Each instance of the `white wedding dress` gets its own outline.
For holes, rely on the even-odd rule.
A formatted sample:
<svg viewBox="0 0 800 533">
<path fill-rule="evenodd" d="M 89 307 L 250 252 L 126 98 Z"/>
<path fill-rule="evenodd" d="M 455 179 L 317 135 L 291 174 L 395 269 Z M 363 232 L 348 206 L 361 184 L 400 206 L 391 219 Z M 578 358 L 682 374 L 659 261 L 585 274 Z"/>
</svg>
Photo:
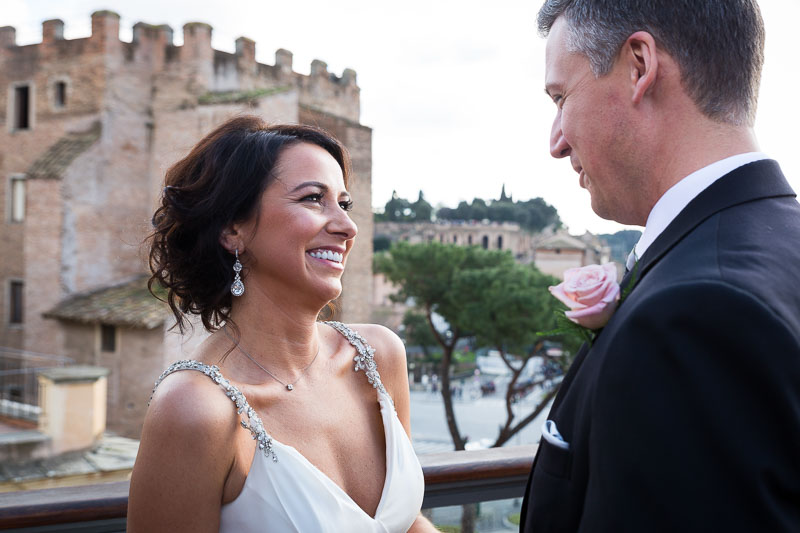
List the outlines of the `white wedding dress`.
<svg viewBox="0 0 800 533">
<path fill-rule="evenodd" d="M 169 374 L 182 370 L 197 370 L 207 375 L 222 387 L 229 398 L 235 402 L 238 412 L 246 414 L 248 421 L 242 420 L 242 426 L 251 431 L 258 447 L 242 491 L 235 500 L 222 506 L 220 533 L 274 532 L 279 533 L 299 532 L 306 533 L 393 533 L 406 532 L 415 520 L 420 509 L 424 493 L 424 482 L 421 467 L 410 441 L 398 418 L 391 398 L 381 382 L 373 357 L 374 351 L 358 333 L 338 322 L 327 322 L 330 326 L 341 332 L 356 349 L 356 371 L 363 370 L 376 390 L 385 434 L 386 472 L 382 494 L 374 517 L 369 516 L 348 494 L 295 449 L 270 438 L 260 419 L 240 391 L 223 377 L 218 368 L 195 361 L 180 361 L 170 366 L 158 379 L 156 386 Z"/>
</svg>

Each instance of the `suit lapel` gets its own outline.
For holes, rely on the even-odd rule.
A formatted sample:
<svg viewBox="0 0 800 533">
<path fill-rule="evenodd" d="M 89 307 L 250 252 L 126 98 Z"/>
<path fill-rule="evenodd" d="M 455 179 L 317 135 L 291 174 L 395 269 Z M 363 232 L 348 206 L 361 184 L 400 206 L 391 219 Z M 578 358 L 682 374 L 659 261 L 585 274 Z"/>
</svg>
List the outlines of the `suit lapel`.
<svg viewBox="0 0 800 533">
<path fill-rule="evenodd" d="M 784 196 L 793 197 L 795 193 L 784 177 L 777 162 L 770 160 L 761 160 L 738 168 L 718 180 L 702 192 L 687 205 L 641 257 L 634 269 L 626 273 L 620 284 L 623 289 L 633 282 L 633 289 L 656 263 L 688 234 L 705 220 L 722 210 L 737 205 L 759 199 Z M 559 392 L 554 401 L 551 413 L 555 412 L 591 348 L 588 344 L 584 344 L 579 351 L 561 385 Z"/>
<path fill-rule="evenodd" d="M 647 250 L 639 260 L 634 287 L 657 262 L 695 228 L 710 217 L 724 209 L 755 200 L 778 197 L 794 197 L 795 193 L 784 177 L 777 162 L 773 160 L 760 160 L 740 167 L 719 179 L 703 191 L 686 206 Z M 620 285 L 624 287 L 629 283 L 632 272 L 628 272 Z"/>
</svg>

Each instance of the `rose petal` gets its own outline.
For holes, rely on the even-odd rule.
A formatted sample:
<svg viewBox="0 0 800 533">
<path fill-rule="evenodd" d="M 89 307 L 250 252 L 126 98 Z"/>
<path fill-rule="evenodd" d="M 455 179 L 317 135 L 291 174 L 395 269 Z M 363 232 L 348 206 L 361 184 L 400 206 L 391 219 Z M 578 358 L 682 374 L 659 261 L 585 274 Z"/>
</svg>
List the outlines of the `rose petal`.
<svg viewBox="0 0 800 533">
<path fill-rule="evenodd" d="M 563 287 L 563 283 L 556 286 L 554 286 L 547 288 L 553 296 L 566 305 L 571 309 L 582 309 L 586 307 L 586 306 L 579 303 L 570 298 L 570 296 L 565 292 Z"/>
<path fill-rule="evenodd" d="M 606 273 L 607 277 L 615 283 L 617 282 L 617 278 L 618 274 L 617 267 L 614 263 L 607 263 L 602 265 L 602 267 Z"/>
<path fill-rule="evenodd" d="M 580 310 L 568 311 L 565 313 L 567 317 L 574 322 L 588 329 L 595 330 L 602 328 L 607 324 L 617 307 L 619 301 L 615 300 L 608 303 L 602 302 L 590 307 Z"/>
</svg>

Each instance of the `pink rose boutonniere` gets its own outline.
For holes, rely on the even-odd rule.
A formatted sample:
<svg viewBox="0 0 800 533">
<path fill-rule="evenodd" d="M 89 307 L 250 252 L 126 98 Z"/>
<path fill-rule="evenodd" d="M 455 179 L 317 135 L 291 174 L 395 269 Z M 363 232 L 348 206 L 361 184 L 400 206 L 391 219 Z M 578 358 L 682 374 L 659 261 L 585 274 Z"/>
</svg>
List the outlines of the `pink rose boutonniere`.
<svg viewBox="0 0 800 533">
<path fill-rule="evenodd" d="M 633 272 L 629 282 L 623 290 L 617 282 L 617 269 L 613 263 L 567 269 L 564 274 L 564 281 L 557 286 L 549 287 L 549 291 L 560 301 L 568 307 L 567 311 L 557 313 L 559 328 L 552 331 L 537 333 L 541 336 L 547 336 L 565 334 L 575 334 L 582 340 L 591 345 L 599 330 L 606 325 L 617 308 L 632 289 L 638 274 L 638 261 L 633 268 Z"/>
<path fill-rule="evenodd" d="M 592 331 L 599 330 L 607 324 L 616 309 L 620 299 L 620 287 L 617 281 L 617 267 L 612 263 L 607 263 L 603 265 L 593 265 L 565 270 L 564 281 L 557 286 L 549 287 L 549 292 L 570 309 L 564 313 L 567 318 L 576 324 Z"/>
</svg>

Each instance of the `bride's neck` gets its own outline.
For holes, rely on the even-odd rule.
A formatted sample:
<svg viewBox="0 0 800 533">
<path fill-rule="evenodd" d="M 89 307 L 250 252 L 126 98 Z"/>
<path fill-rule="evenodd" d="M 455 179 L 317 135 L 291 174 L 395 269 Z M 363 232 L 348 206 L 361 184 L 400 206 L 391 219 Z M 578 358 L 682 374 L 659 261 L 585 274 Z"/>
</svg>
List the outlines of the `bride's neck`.
<svg viewBox="0 0 800 533">
<path fill-rule="evenodd" d="M 229 327 L 229 332 L 254 357 L 288 368 L 304 367 L 308 359 L 314 356 L 319 347 L 320 340 L 318 336 L 317 323 L 318 310 L 309 305 L 303 306 L 296 302 L 277 302 L 246 295 L 235 301 L 231 311 L 231 319 L 238 330 L 238 336 Z"/>
</svg>

